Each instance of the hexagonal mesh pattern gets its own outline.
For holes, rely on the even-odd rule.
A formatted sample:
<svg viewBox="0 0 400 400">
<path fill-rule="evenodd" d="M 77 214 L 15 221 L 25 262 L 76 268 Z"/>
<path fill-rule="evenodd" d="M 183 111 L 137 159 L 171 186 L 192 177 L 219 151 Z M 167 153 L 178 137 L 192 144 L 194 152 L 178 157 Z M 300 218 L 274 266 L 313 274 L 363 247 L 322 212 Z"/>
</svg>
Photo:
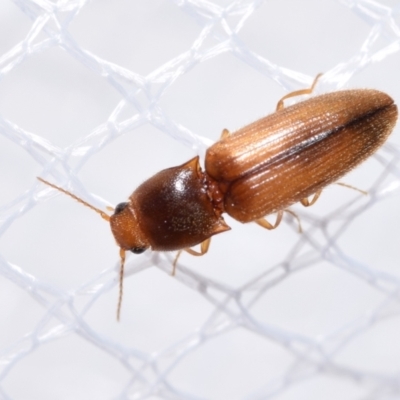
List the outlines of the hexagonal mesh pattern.
<svg viewBox="0 0 400 400">
<path fill-rule="evenodd" d="M 297 233 L 297 223 L 289 213 L 277 231 L 267 232 L 252 224 L 243 226 L 227 218 L 232 231 L 213 238 L 209 254 L 202 257 L 181 256 L 176 277 L 170 276 L 174 254 L 148 253 L 128 256 L 121 323 L 115 321 L 118 281 L 119 254 L 106 225 L 95 213 L 35 180 L 40 175 L 104 210 L 128 197 L 135 186 L 159 170 L 203 154 L 225 127 L 233 130 L 274 110 L 274 104 L 287 92 L 309 86 L 317 72 L 325 72 L 315 92 L 331 91 L 346 87 L 375 87 L 400 100 L 398 77 L 400 62 L 400 2 L 358 0 L 258 1 L 148 0 L 139 3 L 122 0 L 83 1 L 18 0 L 0 5 L 0 167 L 1 174 L 0 277 L 0 399 L 113 399 L 399 399 L 400 311 L 399 217 L 400 155 L 398 126 L 383 148 L 344 181 L 369 192 L 367 196 L 339 186 L 328 188 L 312 208 L 292 207 L 302 220 L 303 234 Z"/>
</svg>

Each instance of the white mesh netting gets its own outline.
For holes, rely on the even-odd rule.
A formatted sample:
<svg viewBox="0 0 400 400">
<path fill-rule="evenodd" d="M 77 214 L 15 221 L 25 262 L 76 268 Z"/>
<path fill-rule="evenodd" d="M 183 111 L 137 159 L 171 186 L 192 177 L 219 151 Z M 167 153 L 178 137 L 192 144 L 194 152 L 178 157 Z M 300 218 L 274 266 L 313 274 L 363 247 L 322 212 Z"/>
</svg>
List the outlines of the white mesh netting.
<svg viewBox="0 0 400 400">
<path fill-rule="evenodd" d="M 254 224 L 242 225 L 226 218 L 233 231 L 214 237 L 209 254 L 200 258 L 182 255 L 176 277 L 170 277 L 172 254 L 130 255 L 127 262 L 121 323 L 115 321 L 118 290 L 118 250 L 107 225 L 97 214 L 36 181 L 38 175 L 70 190 L 101 209 L 125 200 L 139 183 L 162 168 L 177 165 L 200 153 L 219 137 L 223 128 L 234 130 L 274 110 L 277 101 L 288 91 L 308 87 L 318 72 L 325 72 L 316 92 L 335 90 L 344 87 L 370 87 L 388 92 L 398 103 L 400 99 L 400 2 L 363 0 L 260 1 L 196 0 L 74 0 L 3 0 L 0 5 L 0 172 L 0 399 L 9 399 L 317 399 L 400 399 L 400 190 L 399 126 L 382 150 L 343 180 L 369 192 L 368 197 L 340 186 L 329 187 L 312 208 L 293 207 L 301 218 L 304 231 L 300 236 L 294 219 L 287 214 L 279 229 L 268 233 Z"/>
</svg>

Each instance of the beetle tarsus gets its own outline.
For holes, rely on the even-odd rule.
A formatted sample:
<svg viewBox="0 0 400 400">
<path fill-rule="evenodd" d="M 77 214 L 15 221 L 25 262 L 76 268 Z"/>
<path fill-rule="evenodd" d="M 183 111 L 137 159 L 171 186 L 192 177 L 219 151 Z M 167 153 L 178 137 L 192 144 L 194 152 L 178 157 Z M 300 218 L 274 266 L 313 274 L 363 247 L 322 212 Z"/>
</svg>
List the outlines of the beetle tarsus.
<svg viewBox="0 0 400 400">
<path fill-rule="evenodd" d="M 320 196 L 322 192 L 322 190 L 318 190 L 313 196 L 314 197 L 310 200 L 307 198 L 301 199 L 300 201 L 303 206 L 306 207 L 312 206 L 317 201 Z"/>
<path fill-rule="evenodd" d="M 205 240 L 200 244 L 201 248 L 200 252 L 197 251 L 190 248 L 186 248 L 178 251 L 174 261 L 173 264 L 172 276 L 175 276 L 176 271 L 176 267 L 178 259 L 183 251 L 185 251 L 190 254 L 194 256 L 201 256 L 207 253 L 209 249 L 211 240 L 211 237 Z"/>
<path fill-rule="evenodd" d="M 201 256 L 207 253 L 210 246 L 211 238 L 212 237 L 208 238 L 201 243 L 201 248 L 200 252 L 194 250 L 190 248 L 186 248 L 183 250 L 194 256 Z M 229 226 L 228 228 L 230 229 Z"/>
<path fill-rule="evenodd" d="M 275 229 L 278 227 L 282 220 L 283 214 L 283 210 L 279 211 L 278 210 L 276 220 L 274 225 L 272 225 L 269 221 L 264 218 L 257 219 L 255 222 L 259 225 L 266 229 L 271 230 Z"/>
<path fill-rule="evenodd" d="M 368 192 L 353 186 L 342 182 L 336 182 L 336 184 L 347 188 L 352 189 L 359 192 L 360 193 L 364 195 L 368 195 Z"/>
<path fill-rule="evenodd" d="M 285 209 L 284 211 L 290 214 L 297 220 L 298 224 L 298 232 L 300 233 L 304 232 L 303 231 L 300 218 L 299 217 L 296 213 L 289 209 Z"/>
<path fill-rule="evenodd" d="M 280 99 L 277 104 L 276 111 L 278 111 L 284 108 L 284 100 L 288 99 L 289 98 L 298 96 L 303 95 L 311 94 L 313 92 L 316 85 L 319 79 L 322 75 L 322 73 L 319 73 L 314 80 L 310 88 L 294 91 L 287 94 Z"/>
<path fill-rule="evenodd" d="M 180 250 L 178 251 L 173 263 L 173 267 L 171 275 L 175 277 L 176 271 L 177 262 L 179 258 L 182 253 L 183 250 Z"/>
</svg>

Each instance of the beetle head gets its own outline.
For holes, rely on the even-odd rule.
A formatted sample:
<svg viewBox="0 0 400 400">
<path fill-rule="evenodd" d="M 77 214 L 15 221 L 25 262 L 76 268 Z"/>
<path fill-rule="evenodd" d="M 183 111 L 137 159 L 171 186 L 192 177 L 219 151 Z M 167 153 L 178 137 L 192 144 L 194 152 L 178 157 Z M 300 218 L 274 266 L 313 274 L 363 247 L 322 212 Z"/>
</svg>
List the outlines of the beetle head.
<svg viewBox="0 0 400 400">
<path fill-rule="evenodd" d="M 110 218 L 110 226 L 115 239 L 119 247 L 123 250 L 131 251 L 136 254 L 140 254 L 150 247 L 150 245 L 142 231 L 136 214 L 134 208 L 128 201 L 117 205 L 112 216 Z"/>
</svg>

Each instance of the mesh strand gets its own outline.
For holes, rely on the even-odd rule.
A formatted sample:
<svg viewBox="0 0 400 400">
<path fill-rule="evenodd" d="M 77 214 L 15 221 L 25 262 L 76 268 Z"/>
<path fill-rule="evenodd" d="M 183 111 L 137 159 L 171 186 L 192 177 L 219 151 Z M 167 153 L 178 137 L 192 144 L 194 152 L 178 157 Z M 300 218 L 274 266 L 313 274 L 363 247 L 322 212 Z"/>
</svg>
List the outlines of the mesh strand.
<svg viewBox="0 0 400 400">
<path fill-rule="evenodd" d="M 269 233 L 252 224 L 244 226 L 226 218 L 233 231 L 214 238 L 208 255 L 198 258 L 182 255 L 175 278 L 170 276 L 174 254 L 150 253 L 127 258 L 121 324 L 115 321 L 118 281 L 118 252 L 106 224 L 95 213 L 35 181 L 38 174 L 102 209 L 125 200 L 136 185 L 162 168 L 177 165 L 199 154 L 218 138 L 223 128 L 233 130 L 266 114 L 286 92 L 308 87 L 318 72 L 325 72 L 315 92 L 336 90 L 345 87 L 375 87 L 400 98 L 398 79 L 400 38 L 398 2 L 356 1 L 246 1 L 148 1 L 144 4 L 121 1 L 17 1 L 1 4 L 0 91 L 1 216 L 0 235 L 0 399 L 96 398 L 157 399 L 400 399 L 399 362 L 400 358 L 399 255 L 399 131 L 397 127 L 388 143 L 372 158 L 344 180 L 369 192 L 368 196 L 337 186 L 328 188 L 312 208 L 292 207 L 302 220 L 303 234 L 297 233 L 297 222 L 288 213 L 278 230 Z"/>
</svg>

